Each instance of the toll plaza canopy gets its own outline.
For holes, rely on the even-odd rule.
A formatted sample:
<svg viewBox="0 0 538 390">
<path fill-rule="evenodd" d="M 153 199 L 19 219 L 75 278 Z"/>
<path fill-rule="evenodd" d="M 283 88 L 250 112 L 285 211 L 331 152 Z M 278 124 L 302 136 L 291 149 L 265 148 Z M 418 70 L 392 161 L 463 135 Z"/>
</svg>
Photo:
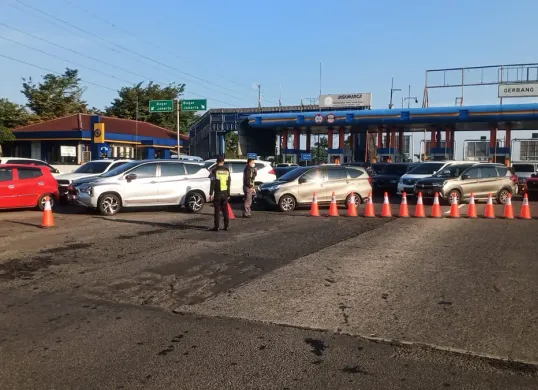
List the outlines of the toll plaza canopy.
<svg viewBox="0 0 538 390">
<path fill-rule="evenodd" d="M 361 110 L 339 111 L 301 112 L 287 112 L 262 114 L 253 114 L 248 117 L 249 124 L 252 128 L 293 129 L 310 129 L 312 133 L 326 133 L 328 127 L 346 127 L 355 132 L 378 131 L 379 126 L 388 127 L 403 128 L 407 131 L 421 131 L 425 128 L 442 128 L 449 127 L 457 131 L 488 130 L 493 124 L 502 131 L 508 122 L 513 130 L 529 130 L 538 129 L 538 103 L 530 104 L 514 104 L 444 107 Z"/>
<path fill-rule="evenodd" d="M 269 114 L 253 114 L 248 117 L 249 126 L 254 129 L 271 129 L 280 137 L 281 152 L 285 155 L 299 155 L 304 152 L 310 152 L 310 137 L 314 134 L 327 134 L 329 160 L 336 156 L 340 162 L 345 160 L 346 133 L 350 136 L 351 159 L 367 159 L 370 153 L 366 134 L 377 133 L 376 159 L 390 161 L 404 161 L 404 132 L 431 131 L 430 140 L 427 145 L 424 138 L 424 148 L 428 145 L 430 149 L 428 158 L 439 159 L 453 159 L 455 155 L 455 131 L 490 131 L 490 154 L 505 161 L 511 160 L 511 130 L 531 130 L 538 129 L 538 103 L 532 104 L 519 104 L 393 109 L 273 113 Z M 504 145 L 498 145 L 497 130 L 506 131 Z M 301 134 L 306 134 L 306 149 L 301 149 Z M 293 137 L 293 147 L 289 148 L 288 141 L 289 132 Z M 338 142 L 334 144 L 333 139 L 335 131 L 338 135 Z"/>
</svg>

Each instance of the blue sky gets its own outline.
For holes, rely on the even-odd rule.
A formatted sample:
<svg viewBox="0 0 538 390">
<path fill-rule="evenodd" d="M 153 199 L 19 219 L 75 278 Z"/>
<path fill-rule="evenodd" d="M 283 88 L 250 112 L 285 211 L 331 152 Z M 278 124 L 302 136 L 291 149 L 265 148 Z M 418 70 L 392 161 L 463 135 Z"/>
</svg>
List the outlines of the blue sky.
<svg viewBox="0 0 538 390">
<path fill-rule="evenodd" d="M 322 93 L 372 92 L 374 109 L 388 107 L 391 77 L 395 78 L 395 88 L 402 88 L 404 96 L 411 84 L 411 96 L 418 96 L 421 106 L 426 69 L 534 62 L 538 61 L 532 42 L 536 33 L 535 16 L 538 12 L 538 2 L 531 0 L 500 1 L 456 0 L 449 2 L 418 0 L 390 0 L 371 2 L 356 0 L 311 1 L 302 0 L 282 1 L 213 0 L 197 1 L 175 0 L 143 1 L 111 0 L 71 0 L 21 1 L 105 39 L 93 37 L 27 7 L 16 0 L 0 0 L 0 22 L 124 69 L 120 70 L 53 46 L 0 24 L 0 35 L 47 52 L 49 56 L 0 38 L 0 53 L 41 67 L 60 72 L 66 67 L 80 68 L 80 78 L 103 86 L 89 85 L 84 97 L 90 105 L 102 108 L 111 102 L 116 95 L 114 91 L 129 83 L 151 80 L 162 83 L 179 82 L 187 84 L 186 98 L 208 97 L 210 108 L 257 106 L 257 92 L 251 84 L 261 83 L 264 105 L 276 105 L 281 91 L 283 104 L 299 104 L 301 98 L 317 97 L 319 90 L 319 63 L 322 62 Z M 1 84 L 0 95 L 24 104 L 24 97 L 20 94 L 21 78 L 31 76 L 37 79 L 47 72 L 0 57 Z M 493 104 L 498 102 L 496 87 L 473 87 L 465 90 L 465 104 Z M 461 95 L 458 89 L 431 90 L 430 106 L 454 105 L 455 97 Z M 116 77 L 112 78 L 66 61 L 71 61 Z M 393 102 L 400 106 L 402 94 L 397 93 Z M 145 58 L 114 45 L 142 54 Z"/>
</svg>

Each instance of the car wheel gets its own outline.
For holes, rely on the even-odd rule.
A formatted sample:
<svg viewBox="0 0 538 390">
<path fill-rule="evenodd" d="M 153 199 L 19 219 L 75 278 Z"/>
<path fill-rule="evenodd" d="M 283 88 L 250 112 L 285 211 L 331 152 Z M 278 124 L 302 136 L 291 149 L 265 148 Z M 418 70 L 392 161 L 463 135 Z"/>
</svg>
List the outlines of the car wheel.
<svg viewBox="0 0 538 390">
<path fill-rule="evenodd" d="M 497 195 L 497 203 L 502 205 L 506 204 L 507 201 L 509 196 L 511 193 L 511 191 L 505 188 L 504 188 L 500 190 Z"/>
<path fill-rule="evenodd" d="M 447 198 L 449 204 L 453 204 L 452 203 L 455 198 L 457 204 L 459 205 L 462 201 L 462 196 L 460 191 L 458 190 L 451 190 Z"/>
<path fill-rule="evenodd" d="M 200 212 L 203 209 L 204 205 L 204 197 L 201 193 L 197 192 L 193 192 L 188 194 L 185 201 L 185 205 L 186 209 L 190 212 L 196 213 Z"/>
<path fill-rule="evenodd" d="M 359 206 L 362 202 L 361 196 L 356 193 L 354 193 L 355 197 L 355 203 L 356 207 L 360 207 Z M 345 202 L 346 209 L 348 207 L 351 199 L 351 194 L 349 194 L 346 199 Z"/>
<path fill-rule="evenodd" d="M 44 210 L 47 197 L 49 198 L 51 209 L 53 209 L 55 205 L 55 197 L 49 194 L 44 194 L 39 198 L 37 206 L 40 211 L 42 211 Z"/>
<path fill-rule="evenodd" d="M 99 198 L 98 205 L 99 211 L 101 215 L 108 216 L 112 216 L 116 214 L 120 211 L 121 207 L 121 200 L 119 196 L 115 194 L 104 194 Z"/>
<path fill-rule="evenodd" d="M 278 204 L 279 206 L 280 211 L 285 212 L 289 212 L 293 211 L 296 207 L 296 201 L 294 197 L 290 195 L 283 195 L 280 199 Z"/>
</svg>

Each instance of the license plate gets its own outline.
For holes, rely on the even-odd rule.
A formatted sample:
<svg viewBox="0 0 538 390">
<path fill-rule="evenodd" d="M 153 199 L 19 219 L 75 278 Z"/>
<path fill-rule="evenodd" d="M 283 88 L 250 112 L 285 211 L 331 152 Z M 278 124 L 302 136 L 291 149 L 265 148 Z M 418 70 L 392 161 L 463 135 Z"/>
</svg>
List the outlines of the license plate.
<svg viewBox="0 0 538 390">
<path fill-rule="evenodd" d="M 433 190 L 425 190 L 423 191 L 424 195 L 433 195 Z"/>
</svg>

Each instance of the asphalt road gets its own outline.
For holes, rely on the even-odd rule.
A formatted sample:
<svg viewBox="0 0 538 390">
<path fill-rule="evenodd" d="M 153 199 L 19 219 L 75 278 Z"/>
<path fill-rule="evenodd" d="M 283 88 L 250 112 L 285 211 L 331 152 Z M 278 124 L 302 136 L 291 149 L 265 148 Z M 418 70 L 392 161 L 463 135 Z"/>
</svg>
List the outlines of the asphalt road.
<svg viewBox="0 0 538 390">
<path fill-rule="evenodd" d="M 425 389 L 446 388 L 529 389 L 538 388 L 538 304 L 535 299 L 538 286 L 535 233 L 538 221 L 504 220 L 361 218 L 311 218 L 307 209 L 288 214 L 258 211 L 252 219 L 236 219 L 230 232 L 210 232 L 212 207 L 206 207 L 201 214 L 193 215 L 170 209 L 126 212 L 108 219 L 70 207 L 57 210 L 54 229 L 39 230 L 40 214 L 32 211 L 0 212 L 0 340 L 0 384 L 7 389 L 64 388 L 298 389 L 393 388 Z M 538 216 L 538 205 L 531 204 L 532 214 Z M 496 214 L 502 216 L 502 206 L 496 206 Z M 514 201 L 516 215 L 521 203 Z M 392 204 L 395 216 L 399 206 Z"/>
</svg>

